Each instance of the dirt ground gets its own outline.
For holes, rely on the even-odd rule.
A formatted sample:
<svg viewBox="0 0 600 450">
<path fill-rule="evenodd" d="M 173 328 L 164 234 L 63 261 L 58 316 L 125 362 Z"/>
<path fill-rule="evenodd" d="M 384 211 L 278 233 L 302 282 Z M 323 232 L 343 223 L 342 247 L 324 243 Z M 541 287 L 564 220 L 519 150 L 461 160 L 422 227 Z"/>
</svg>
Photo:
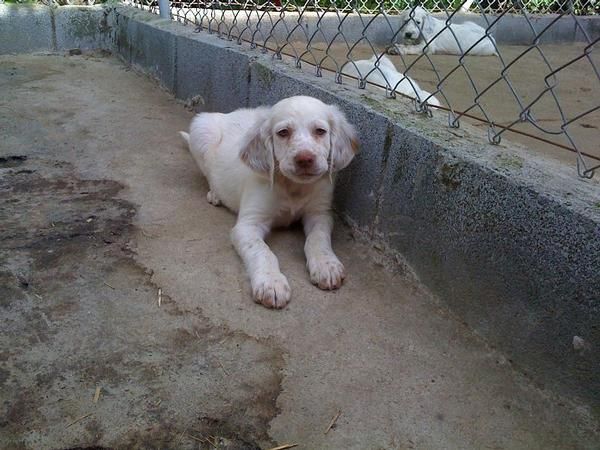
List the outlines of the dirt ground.
<svg viewBox="0 0 600 450">
<path fill-rule="evenodd" d="M 548 78 L 547 83 L 553 86 L 556 81 L 555 99 L 549 91 L 542 94 L 547 87 L 545 77 L 554 70 L 584 54 L 585 45 L 580 43 L 570 44 L 544 44 L 526 54 L 504 72 L 506 80 L 500 81 L 479 98 L 477 107 L 473 105 L 476 94 L 493 84 L 503 70 L 502 59 L 495 57 L 465 57 L 464 67 L 456 69 L 458 57 L 447 55 L 431 55 L 427 57 L 407 56 L 389 56 L 399 70 L 416 80 L 423 89 L 434 93 L 439 82 L 444 95 L 437 92 L 436 96 L 444 106 L 451 105 L 457 113 L 463 111 L 480 118 L 487 119 L 496 124 L 507 126 L 566 146 L 573 147 L 561 129 L 563 114 L 567 121 L 600 106 L 600 81 L 590 61 L 600 68 L 600 59 L 592 52 L 558 72 L 555 79 Z M 305 43 L 293 43 L 284 49 L 288 53 L 295 54 L 311 64 L 321 63 L 326 69 L 339 70 L 339 66 L 349 58 L 354 61 L 371 58 L 375 52 L 382 53 L 384 48 L 372 48 L 366 44 L 351 49 L 344 43 L 334 43 L 329 49 L 323 44 L 313 44 L 307 53 Z M 597 142 L 600 137 L 600 110 L 596 110 L 571 123 L 566 128 L 579 150 L 600 158 L 600 147 Z M 544 142 L 511 132 L 504 132 L 501 139 L 518 142 L 546 156 L 558 159 L 575 168 L 576 154 Z M 527 122 L 515 123 L 521 111 L 513 89 L 524 107 L 541 95 L 539 100 L 531 109 L 532 115 L 544 132 Z M 528 48 L 523 46 L 501 46 L 500 51 L 504 64 L 508 65 Z M 482 139 L 487 142 L 488 125 L 468 118 L 461 118 L 481 129 Z M 586 163 L 590 167 L 600 164 L 600 160 L 585 157 Z M 345 78 L 345 82 L 354 83 L 353 79 Z"/>
<path fill-rule="evenodd" d="M 595 420 L 584 406 L 555 396 L 532 382 L 441 307 L 408 272 L 387 265 L 385 258 L 362 244 L 342 225 L 337 226 L 333 243 L 348 272 L 348 281 L 339 292 L 323 292 L 310 285 L 304 265 L 300 230 L 277 232 L 269 240 L 293 289 L 293 302 L 283 311 L 271 311 L 252 303 L 243 266 L 228 241 L 234 215 L 206 204 L 206 185 L 176 133 L 187 127 L 192 114 L 153 83 L 104 54 L 78 56 L 38 55 L 0 57 L 0 413 L 0 441 L 5 449 L 143 448 L 264 449 L 291 443 L 303 449 L 429 449 L 444 448 L 543 449 L 596 448 L 600 438 Z M 334 415 L 339 417 L 326 433 Z"/>
</svg>

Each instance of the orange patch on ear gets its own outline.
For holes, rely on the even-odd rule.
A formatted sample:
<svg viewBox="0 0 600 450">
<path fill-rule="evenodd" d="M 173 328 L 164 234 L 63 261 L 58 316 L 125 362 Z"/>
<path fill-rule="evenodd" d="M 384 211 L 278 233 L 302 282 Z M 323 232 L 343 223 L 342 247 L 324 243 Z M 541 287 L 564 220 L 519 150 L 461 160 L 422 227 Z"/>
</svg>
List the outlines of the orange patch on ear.
<svg viewBox="0 0 600 450">
<path fill-rule="evenodd" d="M 239 154 L 239 159 L 240 157 L 241 161 L 247 164 L 248 164 L 248 155 L 246 151 L 244 151 Z"/>
<path fill-rule="evenodd" d="M 359 142 L 357 138 L 352 138 L 351 141 L 351 145 L 352 151 L 356 154 L 359 150 Z"/>
</svg>

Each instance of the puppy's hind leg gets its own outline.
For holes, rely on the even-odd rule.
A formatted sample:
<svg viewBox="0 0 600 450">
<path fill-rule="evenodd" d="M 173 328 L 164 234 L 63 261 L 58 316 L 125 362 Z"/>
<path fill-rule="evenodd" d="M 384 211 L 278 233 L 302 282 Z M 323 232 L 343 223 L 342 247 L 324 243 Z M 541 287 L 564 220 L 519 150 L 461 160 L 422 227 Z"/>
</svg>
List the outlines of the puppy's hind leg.
<svg viewBox="0 0 600 450">
<path fill-rule="evenodd" d="M 209 151 L 214 150 L 220 145 L 222 138 L 222 134 L 220 126 L 220 114 L 203 113 L 196 116 L 193 120 L 190 129 L 190 133 L 180 132 L 180 134 L 187 143 L 190 151 L 201 171 L 209 183 L 209 190 L 207 194 L 207 201 L 214 206 L 220 206 L 221 202 L 210 186 L 209 168 L 206 160 L 206 156 Z"/>
<path fill-rule="evenodd" d="M 188 142 L 190 152 L 206 178 L 209 178 L 207 163 L 205 156 L 208 152 L 213 151 L 219 146 L 222 140 L 221 119 L 222 114 L 214 113 L 201 113 L 195 117 L 192 121 L 189 134 L 180 131 L 181 136 Z"/>
</svg>

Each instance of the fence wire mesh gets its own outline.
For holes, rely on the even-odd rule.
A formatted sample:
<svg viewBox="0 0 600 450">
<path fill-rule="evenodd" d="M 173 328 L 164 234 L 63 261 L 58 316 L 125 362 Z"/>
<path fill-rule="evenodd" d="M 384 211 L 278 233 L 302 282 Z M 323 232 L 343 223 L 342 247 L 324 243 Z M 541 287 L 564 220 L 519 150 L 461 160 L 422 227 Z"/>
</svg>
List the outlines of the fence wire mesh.
<svg viewBox="0 0 600 450">
<path fill-rule="evenodd" d="M 449 127 L 458 128 L 463 119 L 486 129 L 488 140 L 497 145 L 506 133 L 536 150 L 564 157 L 569 152 L 575 153 L 578 175 L 590 179 L 600 167 L 600 75 L 595 47 L 600 37 L 586 22 L 600 17 L 583 17 L 582 14 L 597 14 L 600 4 L 594 0 L 501 0 L 425 1 L 418 6 L 406 0 L 310 0 L 304 1 L 176 0 L 171 2 L 171 17 L 178 21 L 195 24 L 197 31 L 204 31 L 272 53 L 277 58 L 290 57 L 298 67 L 309 67 L 318 77 L 328 72 L 338 83 L 355 82 L 361 88 L 379 89 L 388 97 L 396 98 L 396 93 L 412 98 L 416 112 L 430 114 L 432 108 L 447 111 Z M 578 42 L 556 44 L 555 34 L 568 29 Z M 157 0 L 132 0 L 136 6 L 158 13 Z M 553 14 L 533 16 L 533 12 Z"/>
</svg>

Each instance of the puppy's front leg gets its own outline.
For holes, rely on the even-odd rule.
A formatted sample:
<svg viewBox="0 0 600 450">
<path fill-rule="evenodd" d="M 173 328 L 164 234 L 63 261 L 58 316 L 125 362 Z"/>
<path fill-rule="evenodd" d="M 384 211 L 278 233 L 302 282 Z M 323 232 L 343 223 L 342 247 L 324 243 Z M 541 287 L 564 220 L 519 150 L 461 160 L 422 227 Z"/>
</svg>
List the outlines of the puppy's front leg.
<svg viewBox="0 0 600 450">
<path fill-rule="evenodd" d="M 414 45 L 406 45 L 397 43 L 388 49 L 388 53 L 392 55 L 418 55 L 422 53 L 425 47 L 425 43 L 422 43 Z M 431 53 L 430 45 L 427 50 L 427 53 Z"/>
<path fill-rule="evenodd" d="M 306 240 L 304 249 L 307 261 L 307 266 L 310 276 L 311 282 L 322 289 L 328 290 L 340 288 L 345 277 L 345 271 L 344 267 L 332 250 L 331 243 L 331 234 L 333 226 L 333 221 L 329 213 L 318 213 L 316 214 L 308 214 L 303 218 L 303 222 Z"/>
<path fill-rule="evenodd" d="M 291 292 L 287 279 L 280 271 L 278 260 L 264 241 L 265 237 L 269 230 L 269 226 L 245 221 L 238 221 L 231 234 L 233 245 L 242 259 L 251 280 L 252 290 L 254 300 L 270 308 L 283 308 L 290 302 Z"/>
</svg>

